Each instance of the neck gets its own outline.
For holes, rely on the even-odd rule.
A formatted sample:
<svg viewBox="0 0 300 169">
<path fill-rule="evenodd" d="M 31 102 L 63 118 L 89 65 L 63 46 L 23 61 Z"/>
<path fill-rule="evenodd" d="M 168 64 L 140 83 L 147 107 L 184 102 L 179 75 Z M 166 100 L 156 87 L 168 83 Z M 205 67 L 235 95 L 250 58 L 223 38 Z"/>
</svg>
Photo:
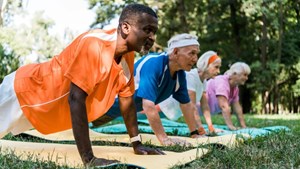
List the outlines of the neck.
<svg viewBox="0 0 300 169">
<path fill-rule="evenodd" d="M 178 71 L 180 69 L 178 64 L 175 59 L 172 55 L 169 55 L 169 68 L 171 77 L 173 77 L 176 71 Z"/>
<path fill-rule="evenodd" d="M 198 71 L 199 77 L 202 82 L 206 79 L 208 79 L 208 75 L 206 71 L 202 72 L 203 71 Z"/>
<path fill-rule="evenodd" d="M 235 87 L 236 85 L 236 84 L 233 77 L 231 76 L 229 76 L 229 84 L 231 88 Z"/>
<path fill-rule="evenodd" d="M 126 42 L 120 34 L 118 32 L 116 43 L 114 58 L 117 59 L 119 58 L 119 60 L 122 56 L 123 55 L 129 52 L 130 52 L 127 46 Z"/>
</svg>

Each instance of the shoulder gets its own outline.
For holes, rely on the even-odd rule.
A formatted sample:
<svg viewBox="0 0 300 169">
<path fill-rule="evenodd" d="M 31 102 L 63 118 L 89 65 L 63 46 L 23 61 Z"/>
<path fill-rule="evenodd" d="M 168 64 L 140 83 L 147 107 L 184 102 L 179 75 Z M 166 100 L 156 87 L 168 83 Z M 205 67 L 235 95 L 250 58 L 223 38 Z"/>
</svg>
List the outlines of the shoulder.
<svg viewBox="0 0 300 169">
<path fill-rule="evenodd" d="M 108 42 L 116 41 L 117 39 L 117 33 L 116 29 L 105 30 L 99 29 L 93 29 L 95 30 L 91 30 L 86 33 L 82 38 L 83 39 L 95 39 L 93 38 L 100 40 Z"/>
<path fill-rule="evenodd" d="M 106 30 L 97 29 L 89 31 L 85 33 L 84 33 L 78 37 L 80 40 L 80 44 L 84 46 L 90 46 L 90 48 L 96 48 L 100 46 L 105 46 L 110 48 L 113 47 L 113 48 L 115 47 L 114 45 L 117 39 L 117 31 L 113 30 L 115 29 L 110 30 Z M 110 46 L 112 47 L 109 47 Z"/>
<path fill-rule="evenodd" d="M 165 54 L 163 53 L 152 53 L 145 56 L 144 56 L 135 63 L 135 68 L 139 67 L 148 68 L 152 70 L 150 71 L 157 70 L 161 71 L 165 64 L 166 66 Z"/>
<path fill-rule="evenodd" d="M 208 81 L 209 83 L 214 82 L 219 82 L 217 83 L 224 82 L 228 81 L 228 77 L 229 79 L 228 75 L 220 75 L 216 76 L 214 79 L 211 79 Z"/>
<path fill-rule="evenodd" d="M 197 68 L 194 68 L 189 71 L 185 71 L 187 77 L 192 77 L 193 78 L 198 77 L 198 72 Z"/>
</svg>

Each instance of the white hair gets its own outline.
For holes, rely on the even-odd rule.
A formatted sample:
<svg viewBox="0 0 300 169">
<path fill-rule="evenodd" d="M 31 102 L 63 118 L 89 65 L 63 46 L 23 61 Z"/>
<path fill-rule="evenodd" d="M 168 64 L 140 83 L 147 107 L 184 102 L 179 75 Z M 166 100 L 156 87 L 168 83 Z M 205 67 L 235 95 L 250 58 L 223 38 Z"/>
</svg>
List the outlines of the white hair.
<svg viewBox="0 0 300 169">
<path fill-rule="evenodd" d="M 206 52 L 200 56 L 200 57 L 197 62 L 197 66 L 198 70 L 203 72 L 204 71 L 208 68 L 209 64 L 208 65 L 209 60 L 213 55 L 217 55 L 217 53 L 213 51 L 208 51 Z M 219 59 L 216 59 L 213 63 L 217 61 L 220 61 L 221 59 L 222 58 L 217 58 Z"/>
<path fill-rule="evenodd" d="M 239 74 L 243 73 L 247 73 L 249 75 L 251 73 L 251 69 L 250 68 L 246 63 L 242 62 L 237 62 L 235 63 L 229 67 L 231 68 L 224 73 L 224 74 L 231 75 L 235 73 Z"/>
<path fill-rule="evenodd" d="M 183 34 L 179 34 L 172 37 L 168 42 L 168 48 L 167 53 L 168 55 L 172 53 L 174 49 L 174 48 L 188 46 L 192 45 L 196 45 L 200 46 L 199 42 L 197 41 L 198 37 L 194 35 L 185 33 L 181 33 Z"/>
</svg>

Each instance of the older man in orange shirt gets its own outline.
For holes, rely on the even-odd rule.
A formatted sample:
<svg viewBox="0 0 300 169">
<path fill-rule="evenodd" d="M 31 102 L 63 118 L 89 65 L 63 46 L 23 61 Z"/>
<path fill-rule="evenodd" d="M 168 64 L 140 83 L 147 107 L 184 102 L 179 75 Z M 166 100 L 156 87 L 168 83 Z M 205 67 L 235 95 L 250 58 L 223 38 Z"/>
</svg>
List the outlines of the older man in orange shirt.
<svg viewBox="0 0 300 169">
<path fill-rule="evenodd" d="M 88 132 L 88 122 L 95 120 L 104 114 L 112 105 L 117 94 L 120 99 L 120 106 L 124 120 L 136 154 L 163 154 L 161 151 L 149 148 L 143 146 L 138 138 L 138 132 L 135 106 L 133 98 L 134 90 L 133 66 L 134 62 L 134 51 L 139 51 L 147 52 L 153 45 L 158 23 L 156 13 L 150 8 L 143 5 L 133 4 L 125 7 L 120 16 L 118 28 L 110 30 L 92 30 L 82 34 L 78 37 L 58 55 L 54 57 L 48 62 L 37 64 L 32 64 L 21 67 L 15 72 L 5 77 L 3 82 L 0 87 L 0 139 L 8 133 L 17 134 L 34 127 L 42 133 L 47 134 L 62 131 L 72 128 L 78 150 L 85 165 L 90 166 L 106 165 L 115 162 L 115 160 L 100 159 L 95 157 L 92 150 Z"/>
</svg>

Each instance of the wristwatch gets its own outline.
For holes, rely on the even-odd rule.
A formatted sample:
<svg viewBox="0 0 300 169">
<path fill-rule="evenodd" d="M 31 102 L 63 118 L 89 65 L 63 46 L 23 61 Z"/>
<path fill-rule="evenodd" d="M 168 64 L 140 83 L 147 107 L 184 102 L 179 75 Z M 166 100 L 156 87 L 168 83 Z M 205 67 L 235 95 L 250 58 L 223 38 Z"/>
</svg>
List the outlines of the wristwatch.
<svg viewBox="0 0 300 169">
<path fill-rule="evenodd" d="M 142 139 L 140 134 L 136 135 L 138 136 L 132 137 L 130 139 L 131 144 L 132 143 L 138 141 L 142 142 Z"/>
</svg>

